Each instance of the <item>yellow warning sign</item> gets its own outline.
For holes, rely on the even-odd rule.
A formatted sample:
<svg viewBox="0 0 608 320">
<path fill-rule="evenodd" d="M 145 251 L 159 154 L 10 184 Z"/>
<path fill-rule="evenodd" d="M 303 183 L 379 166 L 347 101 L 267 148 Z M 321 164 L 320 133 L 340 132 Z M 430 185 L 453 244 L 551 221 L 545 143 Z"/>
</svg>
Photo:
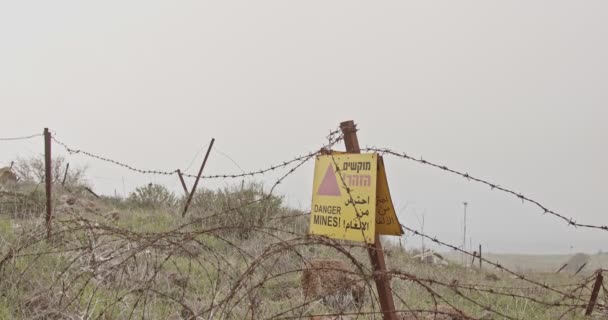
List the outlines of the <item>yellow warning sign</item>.
<svg viewBox="0 0 608 320">
<path fill-rule="evenodd" d="M 328 155 L 317 156 L 316 160 L 310 223 L 310 234 L 323 235 L 331 238 L 374 243 L 376 229 L 376 222 L 375 218 L 378 160 L 378 154 L 332 154 Z"/>
<path fill-rule="evenodd" d="M 376 224 L 376 231 L 378 234 L 399 236 L 403 234 L 403 231 L 397 217 L 392 200 L 389 189 L 387 177 L 384 165 L 383 158 L 379 155 L 378 164 L 377 191 L 376 200 L 376 214 L 375 218 Z"/>
<path fill-rule="evenodd" d="M 332 238 L 373 243 L 376 234 L 400 236 L 404 233 L 396 214 L 390 193 L 385 167 L 382 157 L 376 154 L 352 154 L 333 151 L 330 155 L 317 156 L 316 161 L 313 188 L 313 196 L 310 225 L 310 234 L 324 235 Z"/>
</svg>

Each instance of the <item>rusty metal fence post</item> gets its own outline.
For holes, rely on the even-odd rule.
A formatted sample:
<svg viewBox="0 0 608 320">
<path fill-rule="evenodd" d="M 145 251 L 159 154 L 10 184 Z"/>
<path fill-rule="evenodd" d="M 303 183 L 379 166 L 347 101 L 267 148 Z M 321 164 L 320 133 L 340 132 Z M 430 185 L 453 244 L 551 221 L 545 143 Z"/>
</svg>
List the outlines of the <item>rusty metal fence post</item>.
<svg viewBox="0 0 608 320">
<path fill-rule="evenodd" d="M 47 240 L 50 240 L 52 233 L 52 183 L 51 142 L 51 134 L 48 128 L 45 128 L 44 131 L 45 158 L 45 172 L 46 206 L 46 216 L 47 236 Z"/>
<path fill-rule="evenodd" d="M 591 316 L 596 305 L 600 290 L 602 286 L 603 282 L 603 277 L 602 272 L 600 269 L 597 273 L 597 274 L 596 278 L 591 297 L 586 310 L 585 315 L 586 316 Z"/>
<path fill-rule="evenodd" d="M 483 262 L 482 255 L 482 246 L 483 245 L 479 244 L 479 268 L 481 272 L 482 268 L 482 260 Z"/>
<path fill-rule="evenodd" d="M 204 159 L 197 176 L 191 191 L 185 205 L 182 215 L 182 217 L 185 217 L 197 187 L 199 181 L 201 177 L 202 173 L 207 161 L 211 150 L 214 144 L 215 139 L 213 138 L 212 138 Z M 184 186 L 185 188 L 185 183 Z"/>
<path fill-rule="evenodd" d="M 387 271 L 382 246 L 379 235 L 375 235 L 375 244 L 367 244 L 367 249 L 371 262 L 379 298 L 384 320 L 397 320 L 392 293 L 390 286 L 390 280 L 386 273 Z M 360 149 L 357 134 L 356 124 L 352 121 L 345 121 L 340 124 L 340 128 L 343 134 L 347 152 L 352 153 L 360 153 Z"/>
<path fill-rule="evenodd" d="M 189 194 L 189 192 L 185 183 L 185 181 L 183 177 L 183 175 L 180 169 L 177 169 L 177 173 L 180 180 L 182 186 L 187 197 Z"/>
<path fill-rule="evenodd" d="M 67 162 L 66 166 L 63 179 L 62 180 L 62 186 L 65 186 L 65 183 L 68 176 L 68 173 L 70 164 L 68 163 Z"/>
</svg>

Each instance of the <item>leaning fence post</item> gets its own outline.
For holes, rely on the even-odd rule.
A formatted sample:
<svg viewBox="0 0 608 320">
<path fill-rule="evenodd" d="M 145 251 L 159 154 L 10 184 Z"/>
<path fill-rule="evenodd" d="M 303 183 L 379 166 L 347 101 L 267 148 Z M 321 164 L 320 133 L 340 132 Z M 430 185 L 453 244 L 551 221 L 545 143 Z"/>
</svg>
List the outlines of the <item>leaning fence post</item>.
<svg viewBox="0 0 608 320">
<path fill-rule="evenodd" d="M 585 263 L 580 267 L 579 268 L 574 275 L 578 275 L 587 265 L 589 263 Z"/>
<path fill-rule="evenodd" d="M 598 298 L 599 292 L 602 286 L 603 282 L 603 278 L 602 271 L 598 269 L 596 279 L 593 289 L 591 297 L 586 310 L 585 316 L 591 316 L 595 307 Z"/>
<path fill-rule="evenodd" d="M 100 196 L 96 194 L 93 190 L 88 187 L 84 187 L 84 189 L 95 197 L 99 199 L 100 197 Z"/>
<path fill-rule="evenodd" d="M 52 180 L 51 147 L 51 134 L 47 127 L 44 130 L 45 157 L 45 175 L 46 197 L 46 216 L 47 236 L 47 240 L 50 240 L 52 233 Z"/>
<path fill-rule="evenodd" d="M 66 165 L 64 176 L 62 182 L 62 186 L 64 186 L 68 175 L 69 167 L 70 164 L 68 162 Z"/>
<path fill-rule="evenodd" d="M 374 244 L 367 244 L 368 254 L 370 258 L 374 274 L 374 278 L 377 289 L 384 320 L 397 320 L 395 309 L 389 278 L 387 275 L 387 271 L 380 236 L 376 233 Z M 340 128 L 343 133 L 347 153 L 360 153 L 360 149 L 357 134 L 356 124 L 352 121 L 347 121 L 340 124 Z"/>
<path fill-rule="evenodd" d="M 180 180 L 183 188 L 186 195 L 187 197 L 189 194 L 189 192 L 185 183 L 182 173 L 180 169 L 177 169 L 177 173 Z"/>
<path fill-rule="evenodd" d="M 183 211 L 182 216 L 183 217 L 185 216 L 187 212 L 192 199 L 197 187 L 199 181 L 201 177 L 202 173 L 207 161 L 215 140 L 216 139 L 212 138 L 204 159 L 194 184 L 188 198 Z"/>
</svg>

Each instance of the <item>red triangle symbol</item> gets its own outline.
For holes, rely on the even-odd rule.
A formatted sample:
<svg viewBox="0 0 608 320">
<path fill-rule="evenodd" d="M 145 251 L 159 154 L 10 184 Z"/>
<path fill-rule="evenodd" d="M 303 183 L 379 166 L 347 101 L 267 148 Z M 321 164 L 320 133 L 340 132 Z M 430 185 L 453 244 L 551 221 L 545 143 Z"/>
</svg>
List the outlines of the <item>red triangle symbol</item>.
<svg viewBox="0 0 608 320">
<path fill-rule="evenodd" d="M 332 165 L 330 164 L 326 172 L 317 194 L 325 196 L 341 196 L 340 189 L 337 182 L 335 172 Z"/>
</svg>

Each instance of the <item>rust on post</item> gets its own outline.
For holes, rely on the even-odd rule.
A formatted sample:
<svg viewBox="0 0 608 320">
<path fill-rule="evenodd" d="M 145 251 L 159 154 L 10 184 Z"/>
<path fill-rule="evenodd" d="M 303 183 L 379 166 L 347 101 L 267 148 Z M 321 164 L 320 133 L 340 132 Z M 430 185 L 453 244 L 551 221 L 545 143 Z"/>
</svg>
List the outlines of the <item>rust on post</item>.
<svg viewBox="0 0 608 320">
<path fill-rule="evenodd" d="M 591 297 L 585 313 L 585 316 L 591 316 L 596 305 L 600 290 L 602 286 L 603 282 L 603 277 L 602 272 L 601 270 L 597 272 L 596 280 L 593 289 Z"/>
<path fill-rule="evenodd" d="M 47 240 L 50 240 L 52 233 L 52 176 L 51 153 L 51 135 L 47 127 L 44 130 L 45 157 L 45 176 L 46 198 L 46 216 L 47 236 Z"/>
<path fill-rule="evenodd" d="M 211 150 L 214 144 L 215 139 L 213 137 L 212 139 L 209 146 L 201 166 L 194 184 L 187 200 L 181 217 L 185 217 L 197 187 L 199 181 L 201 177 L 202 173 L 207 161 Z"/>
<path fill-rule="evenodd" d="M 183 177 L 182 173 L 180 169 L 177 170 L 177 171 L 179 179 L 180 179 L 181 183 L 182 186 L 186 195 L 190 194 L 185 183 L 185 181 Z"/>
<path fill-rule="evenodd" d="M 370 258 L 374 274 L 374 279 L 378 293 L 379 298 L 384 320 L 396 320 L 395 306 L 390 285 L 390 280 L 388 276 L 382 247 L 379 235 L 376 234 L 374 244 L 367 244 L 368 254 Z M 356 124 L 352 121 L 347 121 L 340 124 L 340 128 L 343 134 L 346 148 L 346 151 L 350 153 L 360 153 L 360 149 L 357 134 Z"/>
<path fill-rule="evenodd" d="M 66 165 L 65 173 L 64 171 L 64 176 L 62 182 L 62 186 L 64 186 L 68 175 L 69 167 L 70 164 L 68 162 Z"/>
</svg>

